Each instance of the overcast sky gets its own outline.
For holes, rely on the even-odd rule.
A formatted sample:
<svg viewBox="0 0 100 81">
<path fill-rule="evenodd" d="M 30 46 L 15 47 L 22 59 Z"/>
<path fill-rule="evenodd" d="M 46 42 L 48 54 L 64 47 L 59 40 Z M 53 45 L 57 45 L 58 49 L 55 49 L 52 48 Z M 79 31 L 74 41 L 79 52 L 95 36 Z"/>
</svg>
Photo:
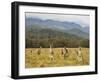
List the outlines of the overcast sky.
<svg viewBox="0 0 100 81">
<path fill-rule="evenodd" d="M 50 19 L 58 21 L 63 21 L 76 22 L 76 23 L 81 25 L 82 27 L 89 26 L 90 22 L 90 16 L 88 15 L 82 15 L 68 14 L 56 14 L 42 13 L 36 13 L 32 12 L 34 13 L 27 13 L 29 12 L 25 13 L 26 18 L 27 17 L 34 18 L 38 18 L 44 20 Z"/>
</svg>

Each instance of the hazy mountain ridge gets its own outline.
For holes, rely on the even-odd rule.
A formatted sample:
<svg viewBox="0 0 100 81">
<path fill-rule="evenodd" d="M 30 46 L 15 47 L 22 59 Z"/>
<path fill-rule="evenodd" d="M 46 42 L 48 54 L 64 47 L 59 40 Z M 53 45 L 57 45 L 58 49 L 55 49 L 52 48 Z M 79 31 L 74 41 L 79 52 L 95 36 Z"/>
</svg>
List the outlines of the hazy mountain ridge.
<svg viewBox="0 0 100 81">
<path fill-rule="evenodd" d="M 76 35 L 80 37 L 88 38 L 89 36 L 89 27 L 82 27 L 78 24 L 73 22 L 66 22 L 68 21 L 65 22 L 52 20 L 48 19 L 49 20 L 44 20 L 36 18 L 26 18 L 25 23 L 26 27 L 32 27 L 33 25 L 38 26 L 41 28 L 47 28 L 60 31 L 65 32 L 67 33 Z"/>
</svg>

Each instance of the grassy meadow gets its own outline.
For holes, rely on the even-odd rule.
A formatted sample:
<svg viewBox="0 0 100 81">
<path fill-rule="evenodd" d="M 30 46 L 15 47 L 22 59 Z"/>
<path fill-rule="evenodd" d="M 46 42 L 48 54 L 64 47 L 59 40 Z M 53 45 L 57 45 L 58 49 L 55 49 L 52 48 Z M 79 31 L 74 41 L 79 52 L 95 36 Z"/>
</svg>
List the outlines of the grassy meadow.
<svg viewBox="0 0 100 81">
<path fill-rule="evenodd" d="M 76 66 L 89 65 L 89 56 L 90 52 L 89 54 L 89 48 L 82 48 L 82 55 L 83 61 L 81 62 L 78 61 L 77 58 L 76 50 L 78 50 L 78 48 L 68 48 L 69 53 L 68 51 L 69 56 L 65 59 L 64 58 L 64 57 L 61 53 L 61 49 L 63 48 L 53 48 L 54 53 L 53 58 L 54 56 L 54 60 L 51 60 L 49 57 L 50 54 L 49 53 L 50 48 L 41 48 L 41 53 L 39 56 L 37 53 L 37 48 L 26 48 L 25 61 L 25 68 L 30 68 L 45 67 L 54 67 L 69 66 Z"/>
</svg>

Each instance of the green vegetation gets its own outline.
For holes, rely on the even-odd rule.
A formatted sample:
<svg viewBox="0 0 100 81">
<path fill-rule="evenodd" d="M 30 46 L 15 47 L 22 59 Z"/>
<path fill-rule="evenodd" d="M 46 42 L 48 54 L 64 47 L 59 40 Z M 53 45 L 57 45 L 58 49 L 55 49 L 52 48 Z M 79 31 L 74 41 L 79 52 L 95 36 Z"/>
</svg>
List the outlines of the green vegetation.
<svg viewBox="0 0 100 81">
<path fill-rule="evenodd" d="M 48 28 L 41 26 L 37 25 L 33 25 L 30 27 L 26 27 L 26 34 L 25 32 L 26 36 L 26 40 L 25 38 L 26 42 L 26 48 L 37 48 L 41 46 L 41 47 L 45 48 L 49 48 L 51 44 L 54 48 L 62 47 L 67 46 L 65 47 L 75 48 L 80 47 L 78 46 L 83 47 L 89 48 L 89 40 L 85 38 L 81 37 L 78 37 L 77 35 L 66 33 L 68 32 L 64 32 L 54 29 L 53 30 L 51 26 L 51 28 L 46 27 Z"/>
</svg>

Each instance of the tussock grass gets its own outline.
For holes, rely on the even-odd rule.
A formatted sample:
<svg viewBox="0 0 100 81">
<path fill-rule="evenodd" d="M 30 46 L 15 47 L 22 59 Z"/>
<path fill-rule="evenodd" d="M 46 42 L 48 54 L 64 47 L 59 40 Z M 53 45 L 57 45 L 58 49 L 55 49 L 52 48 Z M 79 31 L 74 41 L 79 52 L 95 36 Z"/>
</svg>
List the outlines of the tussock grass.
<svg viewBox="0 0 100 81">
<path fill-rule="evenodd" d="M 78 48 L 68 48 L 69 52 L 69 55 L 65 60 L 62 54 L 61 53 L 61 49 L 63 48 L 53 48 L 54 53 L 53 57 L 54 55 L 54 60 L 50 60 L 49 55 L 49 48 L 43 48 L 41 49 L 41 53 L 42 54 L 38 55 L 36 50 L 38 49 L 36 48 L 28 48 L 26 49 L 25 60 L 25 68 L 29 68 L 44 67 L 54 67 L 69 66 L 78 66 L 89 65 L 89 48 L 82 48 L 82 53 L 83 61 L 82 62 L 78 62 L 76 54 L 76 50 L 78 50 Z"/>
</svg>

